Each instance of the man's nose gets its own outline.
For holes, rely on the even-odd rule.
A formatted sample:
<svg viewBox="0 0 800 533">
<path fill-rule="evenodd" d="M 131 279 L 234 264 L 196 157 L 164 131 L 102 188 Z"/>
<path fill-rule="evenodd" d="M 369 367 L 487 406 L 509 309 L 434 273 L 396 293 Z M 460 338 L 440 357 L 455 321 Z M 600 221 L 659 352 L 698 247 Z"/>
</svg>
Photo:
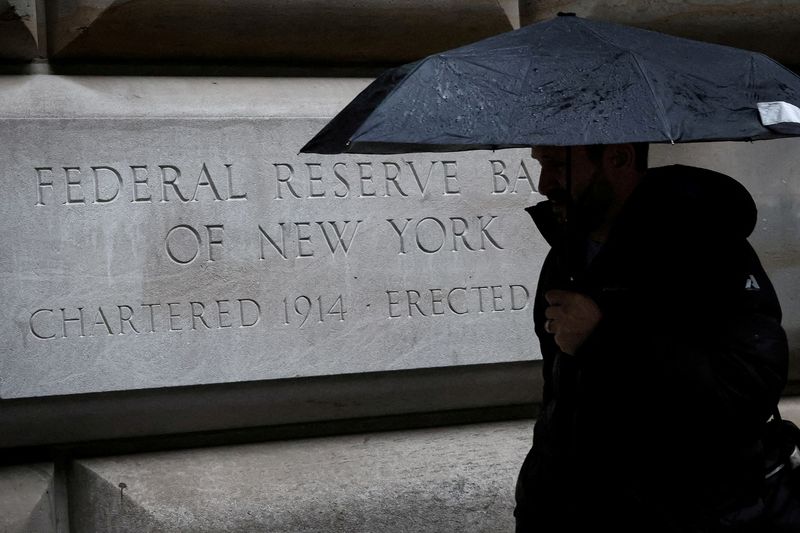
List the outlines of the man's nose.
<svg viewBox="0 0 800 533">
<path fill-rule="evenodd" d="M 543 168 L 540 174 L 538 185 L 538 192 L 545 196 L 549 196 L 554 192 L 560 189 L 560 185 L 557 172 Z"/>
</svg>

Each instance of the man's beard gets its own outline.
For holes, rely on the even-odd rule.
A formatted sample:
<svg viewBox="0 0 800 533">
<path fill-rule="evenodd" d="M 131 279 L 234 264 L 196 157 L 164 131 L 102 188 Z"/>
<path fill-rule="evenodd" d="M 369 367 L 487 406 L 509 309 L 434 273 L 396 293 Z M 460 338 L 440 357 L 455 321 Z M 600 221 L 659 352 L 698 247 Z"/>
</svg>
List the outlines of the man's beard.
<svg viewBox="0 0 800 533">
<path fill-rule="evenodd" d="M 613 190 L 606 176 L 602 174 L 600 170 L 595 170 L 590 182 L 577 198 L 570 202 L 569 195 L 566 190 L 556 191 L 547 197 L 551 202 L 554 217 L 559 224 L 570 226 L 570 230 L 580 235 L 587 235 L 599 228 L 606 222 L 609 210 L 613 202 Z"/>
</svg>

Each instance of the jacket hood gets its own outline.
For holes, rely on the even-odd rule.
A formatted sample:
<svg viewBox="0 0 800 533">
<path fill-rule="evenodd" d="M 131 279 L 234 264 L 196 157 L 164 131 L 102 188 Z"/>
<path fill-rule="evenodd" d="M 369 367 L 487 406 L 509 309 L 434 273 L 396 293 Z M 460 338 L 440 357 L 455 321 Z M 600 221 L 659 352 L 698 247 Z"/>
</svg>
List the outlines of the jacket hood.
<svg viewBox="0 0 800 533">
<path fill-rule="evenodd" d="M 720 238 L 747 238 L 754 230 L 757 220 L 757 208 L 751 196 L 744 186 L 729 176 L 711 170 L 681 165 L 671 165 L 649 169 L 641 183 L 631 196 L 620 215 L 646 227 L 652 225 L 662 228 L 674 226 L 676 230 L 688 228 L 705 232 Z M 561 242 L 565 234 L 563 227 L 556 221 L 549 201 L 544 201 L 525 209 L 533 219 L 543 237 L 552 247 Z"/>
<path fill-rule="evenodd" d="M 631 204 L 632 210 L 652 209 L 650 216 L 663 216 L 674 221 L 677 225 L 709 230 L 722 238 L 736 238 L 745 239 L 750 236 L 757 222 L 757 210 L 754 200 L 744 186 L 732 178 L 721 173 L 701 168 L 679 165 L 670 165 L 649 170 L 640 186 L 635 192 Z"/>
</svg>

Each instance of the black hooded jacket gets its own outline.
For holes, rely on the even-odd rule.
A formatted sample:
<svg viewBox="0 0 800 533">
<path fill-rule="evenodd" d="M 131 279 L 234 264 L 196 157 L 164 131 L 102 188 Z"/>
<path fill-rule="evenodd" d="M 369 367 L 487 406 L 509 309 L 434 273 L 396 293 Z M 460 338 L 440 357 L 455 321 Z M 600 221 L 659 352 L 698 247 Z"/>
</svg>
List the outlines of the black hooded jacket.
<svg viewBox="0 0 800 533">
<path fill-rule="evenodd" d="M 756 225 L 756 208 L 745 188 L 729 177 L 707 170 L 677 165 L 650 170 L 625 205 L 600 252 L 586 265 L 586 240 L 566 237 L 553 221 L 548 201 L 530 208 L 531 215 L 552 248 L 542 268 L 534 308 L 535 329 L 541 345 L 545 388 L 542 409 L 535 426 L 533 447 L 522 468 L 518 484 L 517 523 L 539 527 L 534 531 L 571 531 L 571 527 L 611 528 L 615 531 L 717 531 L 721 524 L 745 522 L 757 513 L 763 473 L 759 436 L 787 379 L 788 351 L 776 294 L 747 238 Z M 544 331 L 545 292 L 552 289 L 575 290 L 593 298 L 604 317 L 575 356 L 560 353 L 551 335 Z"/>
</svg>

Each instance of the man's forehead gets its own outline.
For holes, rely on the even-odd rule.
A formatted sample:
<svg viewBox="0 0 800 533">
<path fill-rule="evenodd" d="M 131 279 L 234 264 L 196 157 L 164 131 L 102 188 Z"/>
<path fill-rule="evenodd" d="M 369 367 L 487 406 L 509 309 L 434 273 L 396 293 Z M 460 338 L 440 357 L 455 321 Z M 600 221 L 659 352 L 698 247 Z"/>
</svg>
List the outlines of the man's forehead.
<svg viewBox="0 0 800 533">
<path fill-rule="evenodd" d="M 565 147 L 555 146 L 532 146 L 531 153 L 532 157 L 538 160 L 561 160 L 565 159 L 566 153 Z"/>
</svg>

